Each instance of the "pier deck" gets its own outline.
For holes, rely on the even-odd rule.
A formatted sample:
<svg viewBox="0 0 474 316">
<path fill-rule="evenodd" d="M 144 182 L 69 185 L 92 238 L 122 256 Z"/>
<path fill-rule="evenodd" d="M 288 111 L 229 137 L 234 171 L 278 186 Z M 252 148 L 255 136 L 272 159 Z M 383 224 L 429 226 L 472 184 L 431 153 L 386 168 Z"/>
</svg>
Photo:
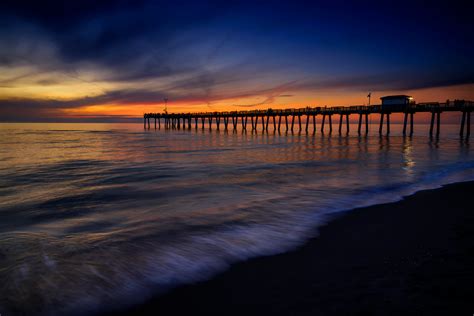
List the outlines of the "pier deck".
<svg viewBox="0 0 474 316">
<path fill-rule="evenodd" d="M 456 100 L 444 103 L 433 102 L 404 105 L 343 106 L 327 107 L 314 107 L 283 109 L 252 110 L 246 111 L 208 112 L 184 113 L 144 113 L 144 128 L 150 128 L 150 119 L 154 120 L 154 127 L 161 129 L 162 122 L 165 129 L 177 129 L 186 128 L 191 129 L 193 124 L 195 129 L 200 128 L 204 129 L 207 121 L 211 129 L 214 120 L 218 131 L 221 127 L 221 122 L 224 130 L 232 129 L 236 131 L 240 122 L 243 131 L 249 129 L 256 132 L 260 120 L 262 132 L 268 131 L 270 120 L 274 131 L 289 131 L 294 132 L 296 123 L 298 127 L 297 132 L 316 133 L 317 116 L 322 116 L 320 129 L 323 134 L 328 128 L 331 133 L 333 129 L 332 115 L 339 115 L 339 121 L 338 132 L 341 133 L 345 124 L 345 132 L 349 134 L 349 115 L 359 115 L 357 133 L 362 134 L 362 124 L 365 128 L 363 132 L 368 133 L 369 115 L 374 114 L 380 114 L 379 133 L 382 134 L 385 126 L 386 134 L 390 134 L 390 115 L 394 113 L 404 113 L 403 130 L 403 135 L 407 135 L 407 128 L 409 123 L 409 134 L 413 135 L 414 125 L 414 115 L 418 113 L 427 112 L 431 113 L 430 130 L 430 137 L 435 132 L 439 137 L 442 112 L 458 112 L 462 113 L 459 136 L 470 138 L 470 121 L 471 113 L 474 109 L 474 101 Z M 308 129 L 312 121 L 312 132 Z M 302 117 L 306 118 L 306 122 L 302 122 Z"/>
</svg>

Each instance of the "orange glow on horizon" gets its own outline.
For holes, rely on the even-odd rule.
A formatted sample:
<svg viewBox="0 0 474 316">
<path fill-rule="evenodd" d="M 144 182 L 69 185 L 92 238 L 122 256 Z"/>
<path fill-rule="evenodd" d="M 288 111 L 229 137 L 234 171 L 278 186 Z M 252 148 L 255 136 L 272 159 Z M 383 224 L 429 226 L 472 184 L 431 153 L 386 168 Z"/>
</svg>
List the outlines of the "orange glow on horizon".
<svg viewBox="0 0 474 316">
<path fill-rule="evenodd" d="M 243 98 L 225 98 L 204 104 L 202 100 L 169 101 L 168 106 L 168 113 L 174 113 L 228 111 L 240 111 L 258 109 L 265 109 L 272 108 L 276 109 L 291 108 L 298 108 L 310 106 L 334 106 L 367 105 L 368 100 L 365 93 L 353 92 L 336 92 L 332 91 L 322 92 L 318 92 L 302 91 L 297 95 L 281 98 L 275 97 L 273 102 L 262 103 L 266 96 Z M 140 117 L 145 113 L 155 112 L 162 113 L 165 107 L 163 102 L 158 102 L 155 104 L 113 104 L 91 105 L 67 109 L 62 109 L 58 116 L 73 117 L 88 116 L 88 117 L 96 115 Z M 448 99 L 459 99 L 474 100 L 474 84 L 466 85 L 444 87 L 403 91 L 390 91 L 372 92 L 371 104 L 379 104 L 381 96 L 393 94 L 405 94 L 412 95 L 417 102 L 444 102 Z M 251 106 L 244 106 L 247 104 Z"/>
</svg>

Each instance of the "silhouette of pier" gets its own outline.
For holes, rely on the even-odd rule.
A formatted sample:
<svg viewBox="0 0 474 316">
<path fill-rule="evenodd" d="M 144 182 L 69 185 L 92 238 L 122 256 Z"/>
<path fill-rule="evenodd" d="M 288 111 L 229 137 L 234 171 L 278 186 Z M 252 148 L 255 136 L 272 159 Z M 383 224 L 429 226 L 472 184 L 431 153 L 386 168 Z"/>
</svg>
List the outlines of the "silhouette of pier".
<svg viewBox="0 0 474 316">
<path fill-rule="evenodd" d="M 358 126 L 357 131 L 359 135 L 363 133 L 368 134 L 369 130 L 369 115 L 376 114 L 380 115 L 379 128 L 379 134 L 384 134 L 384 126 L 386 135 L 390 135 L 390 116 L 395 113 L 400 113 L 404 114 L 403 127 L 403 135 L 414 135 L 414 117 L 416 113 L 431 113 L 429 134 L 439 136 L 441 127 L 441 113 L 446 112 L 462 112 L 459 134 L 461 138 L 470 138 L 471 113 L 474 109 L 474 101 L 456 100 L 443 103 L 435 102 L 414 104 L 358 106 L 312 107 L 289 109 L 276 109 L 241 111 L 182 113 L 144 113 L 144 128 L 150 128 L 150 120 L 154 120 L 155 129 L 163 127 L 167 129 L 197 129 L 205 129 L 206 121 L 211 130 L 215 121 L 216 130 L 237 130 L 240 124 L 243 131 L 257 131 L 259 122 L 261 122 L 260 128 L 262 132 L 269 132 L 269 125 L 271 130 L 276 131 L 313 133 L 317 132 L 317 120 L 321 117 L 319 129 L 321 133 L 333 133 L 333 115 L 339 118 L 338 129 L 339 134 L 345 133 L 350 134 L 349 119 L 351 115 L 358 115 Z"/>
</svg>

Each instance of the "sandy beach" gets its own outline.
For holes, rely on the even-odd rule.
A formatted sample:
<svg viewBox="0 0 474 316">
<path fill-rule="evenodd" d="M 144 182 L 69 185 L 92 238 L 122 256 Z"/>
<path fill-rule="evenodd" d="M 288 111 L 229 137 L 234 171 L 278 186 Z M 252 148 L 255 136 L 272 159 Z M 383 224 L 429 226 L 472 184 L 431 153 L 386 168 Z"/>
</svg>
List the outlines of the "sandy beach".
<svg viewBox="0 0 474 316">
<path fill-rule="evenodd" d="M 208 281 L 182 286 L 122 313 L 148 315 L 165 314 L 264 315 L 407 315 L 471 315 L 474 310 L 474 225 L 474 210 L 471 196 L 474 191 L 474 181 L 444 186 L 440 189 L 421 191 L 398 202 L 362 208 L 338 214 L 319 230 L 319 235 L 295 251 L 278 255 L 254 259 L 233 265 L 229 270 Z"/>
</svg>

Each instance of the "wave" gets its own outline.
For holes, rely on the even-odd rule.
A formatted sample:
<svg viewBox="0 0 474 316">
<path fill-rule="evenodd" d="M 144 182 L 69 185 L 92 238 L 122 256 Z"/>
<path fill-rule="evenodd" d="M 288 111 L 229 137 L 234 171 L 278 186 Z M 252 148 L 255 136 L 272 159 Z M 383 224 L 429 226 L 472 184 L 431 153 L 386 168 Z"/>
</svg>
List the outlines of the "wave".
<svg viewBox="0 0 474 316">
<path fill-rule="evenodd" d="M 272 220 L 258 223 L 251 221 L 231 221 L 192 232 L 188 230 L 186 235 L 164 243 L 162 239 L 150 235 L 139 241 L 127 239 L 119 240 L 112 238 L 86 245 L 74 239 L 65 241 L 47 234 L 25 233 L 1 234 L 0 259 L 8 264 L 2 264 L 3 283 L 0 292 L 8 294 L 1 299 L 5 314 L 20 312 L 53 315 L 98 313 L 111 306 L 118 309 L 137 303 L 181 284 L 205 280 L 227 269 L 234 263 L 260 256 L 274 255 L 294 249 L 317 234 L 317 228 L 326 223 L 333 213 L 377 204 L 395 202 L 420 190 L 436 188 L 449 183 L 474 180 L 474 162 L 452 164 L 440 171 L 427 174 L 418 182 L 393 184 L 383 187 L 373 186 L 346 196 L 337 196 L 307 210 L 289 213 L 283 212 Z M 22 249 L 16 249 L 17 245 L 22 245 Z"/>
</svg>

